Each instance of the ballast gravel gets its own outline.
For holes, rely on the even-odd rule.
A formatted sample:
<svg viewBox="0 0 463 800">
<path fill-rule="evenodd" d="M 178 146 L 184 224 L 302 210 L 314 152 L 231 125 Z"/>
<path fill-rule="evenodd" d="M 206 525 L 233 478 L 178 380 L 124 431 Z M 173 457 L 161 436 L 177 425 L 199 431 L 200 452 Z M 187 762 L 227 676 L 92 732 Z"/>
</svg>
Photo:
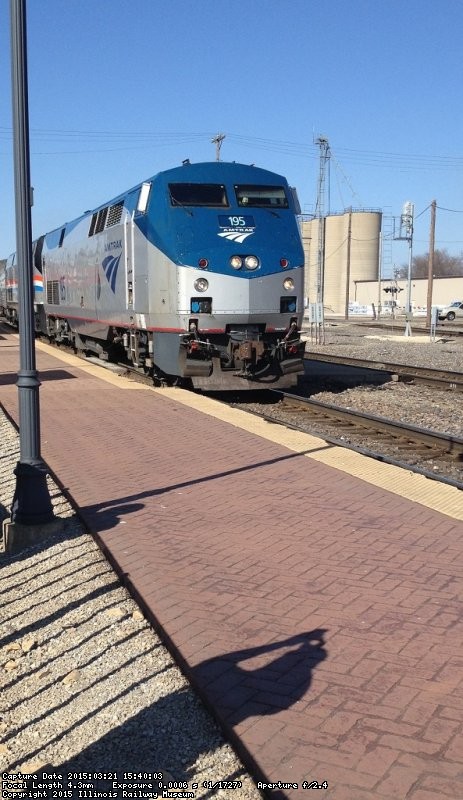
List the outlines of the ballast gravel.
<svg viewBox="0 0 463 800">
<path fill-rule="evenodd" d="M 187 781 L 197 797 L 232 796 L 234 800 L 258 800 L 262 795 L 164 646 L 120 582 L 90 535 L 86 533 L 69 503 L 52 480 L 48 479 L 55 514 L 61 521 L 60 530 L 45 541 L 14 556 L 0 552 L 1 589 L 0 654 L 0 773 L 79 773 L 152 773 L 163 771 L 177 781 Z M 14 469 L 19 458 L 18 433 L 0 409 L 0 518 L 8 517 L 15 485 Z M 240 781 L 242 785 L 234 790 L 211 790 L 207 783 L 222 780 Z"/>
<path fill-rule="evenodd" d="M 323 338 L 319 334 L 317 342 L 317 330 L 309 325 L 304 326 L 304 335 L 307 351 L 323 353 L 390 363 L 463 373 L 463 334 L 459 336 L 437 331 L 433 337 L 423 333 L 404 336 L 404 322 L 397 320 L 386 323 L 381 323 L 381 327 L 363 324 L 357 325 L 342 321 L 330 322 L 325 323 Z"/>
<path fill-rule="evenodd" d="M 399 421 L 422 428 L 452 435 L 459 438 L 463 437 L 463 393 L 445 389 L 437 389 L 421 384 L 405 383 L 398 381 L 390 381 L 381 385 L 367 384 L 335 391 L 321 389 L 319 384 L 310 393 L 312 398 L 325 403 L 364 412 Z M 386 330 L 381 331 L 339 323 L 326 326 L 324 345 L 314 345 L 309 338 L 305 349 L 314 352 L 395 364 L 420 367 L 463 374 L 463 336 L 453 339 L 437 337 L 433 342 L 425 335 L 409 337 L 399 335 L 396 327 L 394 335 Z"/>
</svg>

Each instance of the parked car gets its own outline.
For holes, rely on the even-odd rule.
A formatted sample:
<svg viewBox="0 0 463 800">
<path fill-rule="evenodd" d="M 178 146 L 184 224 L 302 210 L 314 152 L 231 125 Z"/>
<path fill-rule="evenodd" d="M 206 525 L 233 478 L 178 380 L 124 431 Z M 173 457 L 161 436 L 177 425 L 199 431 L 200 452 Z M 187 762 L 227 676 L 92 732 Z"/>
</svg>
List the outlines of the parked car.
<svg viewBox="0 0 463 800">
<path fill-rule="evenodd" d="M 459 301 L 454 301 L 450 304 L 439 308 L 438 315 L 439 320 L 447 320 L 451 321 L 458 317 L 463 319 L 463 302 Z"/>
</svg>

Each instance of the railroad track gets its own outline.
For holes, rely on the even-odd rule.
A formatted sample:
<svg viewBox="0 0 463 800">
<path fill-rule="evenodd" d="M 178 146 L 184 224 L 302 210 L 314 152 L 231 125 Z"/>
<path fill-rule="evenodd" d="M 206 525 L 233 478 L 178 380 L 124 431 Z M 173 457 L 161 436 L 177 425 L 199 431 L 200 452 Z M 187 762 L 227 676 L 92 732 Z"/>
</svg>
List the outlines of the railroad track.
<svg viewBox="0 0 463 800">
<path fill-rule="evenodd" d="M 247 402 L 230 402 L 273 423 L 281 424 L 316 435 L 331 443 L 350 448 L 369 456 L 425 475 L 431 478 L 463 489 L 463 439 L 357 411 L 332 406 L 314 400 L 275 390 L 268 390 L 266 394 L 281 397 L 283 402 L 273 404 L 271 414 L 258 410 L 263 407 L 257 403 Z M 402 379 L 417 380 L 431 383 L 435 386 L 461 391 L 463 373 L 453 373 L 394 364 L 308 352 L 307 356 L 316 356 L 316 360 L 355 368 L 368 369 L 402 375 Z M 110 369 L 123 372 L 133 379 L 152 385 L 153 381 L 139 370 L 126 364 L 110 364 L 95 357 L 88 357 L 78 354 L 86 360 Z M 74 351 L 61 345 L 60 349 Z"/>
<path fill-rule="evenodd" d="M 398 380 L 423 384 L 455 391 L 463 391 L 463 372 L 453 372 L 428 368 L 417 367 L 394 363 L 368 359 L 351 358 L 343 355 L 321 354 L 318 351 L 305 351 L 305 360 L 322 363 L 338 365 L 348 368 L 384 372 L 392 376 L 397 376 Z"/>
<path fill-rule="evenodd" d="M 390 317 L 379 320 L 368 319 L 360 320 L 349 319 L 348 325 L 359 328 L 371 328 L 383 330 L 394 333 L 403 333 L 406 323 L 404 317 L 396 317 L 393 321 Z M 452 322 L 439 321 L 435 333 L 439 336 L 444 335 L 448 337 L 457 339 L 463 335 L 463 326 L 456 321 Z M 430 336 L 431 332 L 429 327 L 424 320 L 420 321 L 416 318 L 412 323 L 411 329 L 413 335 L 417 335 Z M 337 320 L 327 318 L 326 323 L 331 324 L 338 322 Z"/>
<path fill-rule="evenodd" d="M 368 456 L 424 475 L 435 480 L 463 489 L 463 439 L 352 410 L 344 409 L 292 394 L 274 391 L 282 400 L 271 407 L 271 412 L 260 411 L 256 403 L 251 410 L 245 403 L 239 406 L 264 418 L 269 422 L 279 424 L 316 435 L 333 444 L 349 448 Z"/>
</svg>

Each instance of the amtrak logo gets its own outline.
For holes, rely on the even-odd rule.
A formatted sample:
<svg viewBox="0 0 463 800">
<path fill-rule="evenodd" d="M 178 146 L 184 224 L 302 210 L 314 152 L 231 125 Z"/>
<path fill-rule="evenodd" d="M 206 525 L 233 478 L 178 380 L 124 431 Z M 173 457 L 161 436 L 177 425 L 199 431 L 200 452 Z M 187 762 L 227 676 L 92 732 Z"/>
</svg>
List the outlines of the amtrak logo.
<svg viewBox="0 0 463 800">
<path fill-rule="evenodd" d="M 237 230 L 234 228 L 218 233 L 221 238 L 225 238 L 230 241 L 242 243 L 247 237 L 254 233 L 254 229 L 245 231 L 241 230 Z"/>
<path fill-rule="evenodd" d="M 122 253 L 117 256 L 108 256 L 102 261 L 102 266 L 111 289 L 114 294 L 115 292 L 115 287 L 118 268 Z"/>
</svg>

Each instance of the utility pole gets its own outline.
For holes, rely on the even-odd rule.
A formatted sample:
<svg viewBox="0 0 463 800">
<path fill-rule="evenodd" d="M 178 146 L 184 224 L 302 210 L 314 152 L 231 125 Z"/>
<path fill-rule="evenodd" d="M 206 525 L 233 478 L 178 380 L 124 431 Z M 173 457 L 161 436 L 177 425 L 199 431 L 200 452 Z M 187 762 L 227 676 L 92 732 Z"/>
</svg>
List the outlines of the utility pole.
<svg viewBox="0 0 463 800">
<path fill-rule="evenodd" d="M 379 239 L 378 264 L 378 285 L 377 308 L 377 319 L 379 320 L 381 316 L 382 304 L 382 297 L 381 293 L 382 285 L 382 273 L 383 251 L 383 234 L 380 230 Z"/>
<path fill-rule="evenodd" d="M 324 272 L 325 250 L 325 217 L 326 213 L 325 209 L 326 175 L 329 167 L 330 149 L 328 140 L 324 137 L 320 137 L 314 142 L 320 147 L 320 160 L 317 193 L 317 201 L 316 216 L 319 220 L 318 227 L 318 247 L 317 270 L 317 302 L 323 304 L 324 292 Z M 329 178 L 328 180 L 328 193 L 329 191 Z M 329 203 L 328 205 L 328 214 L 329 212 Z"/>
<path fill-rule="evenodd" d="M 431 204 L 430 235 L 428 263 L 428 276 L 427 299 L 427 315 L 426 322 L 429 327 L 431 326 L 431 314 L 432 304 L 433 284 L 434 262 L 435 238 L 436 208 L 437 204 L 435 199 Z"/>
<path fill-rule="evenodd" d="M 408 240 L 409 251 L 406 308 L 406 325 L 404 333 L 405 336 L 411 336 L 411 330 L 412 309 L 411 296 L 411 284 L 412 262 L 413 240 L 414 206 L 413 202 L 407 201 L 403 207 L 400 219 L 400 235 L 394 238 L 398 240 Z"/>
<path fill-rule="evenodd" d="M 16 227 L 20 360 L 17 382 L 19 405 L 20 458 L 15 470 L 16 484 L 12 507 L 10 528 L 6 535 L 9 551 L 14 550 L 27 543 L 34 542 L 34 531 L 29 535 L 23 531 L 22 526 L 40 526 L 55 520 L 46 480 L 46 467 L 40 456 L 39 405 L 39 385 L 35 356 L 35 335 L 33 296 L 31 213 L 31 202 L 27 70 L 26 0 L 10 0 L 14 161 Z"/>
<path fill-rule="evenodd" d="M 215 144 L 216 146 L 216 161 L 220 161 L 220 154 L 221 148 L 223 141 L 226 137 L 226 135 L 222 133 L 220 133 L 216 135 L 216 136 L 212 138 L 211 143 Z"/>
<path fill-rule="evenodd" d="M 345 320 L 348 320 L 349 314 L 349 295 L 350 283 L 351 261 L 351 245 L 352 223 L 352 206 L 349 209 L 347 243 L 346 273 L 346 284 L 345 307 Z"/>
</svg>

